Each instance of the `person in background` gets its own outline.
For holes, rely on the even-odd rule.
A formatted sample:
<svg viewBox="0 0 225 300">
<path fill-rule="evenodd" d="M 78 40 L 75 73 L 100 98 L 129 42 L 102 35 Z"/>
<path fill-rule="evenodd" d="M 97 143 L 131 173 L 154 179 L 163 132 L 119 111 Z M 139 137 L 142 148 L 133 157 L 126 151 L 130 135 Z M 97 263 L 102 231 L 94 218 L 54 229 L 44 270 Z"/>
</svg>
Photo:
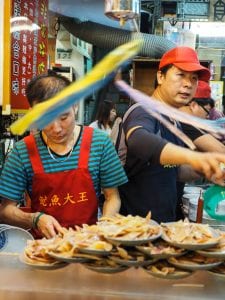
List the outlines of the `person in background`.
<svg viewBox="0 0 225 300">
<path fill-rule="evenodd" d="M 210 98 L 210 104 L 209 119 L 212 120 L 216 120 L 222 118 L 224 118 L 225 116 L 223 112 L 219 110 L 215 107 L 215 103 L 214 99 Z M 224 145 L 225 143 L 225 135 L 224 135 L 219 138 L 219 139 Z M 225 126 L 225 120 L 224 122 L 224 128 Z"/>
<path fill-rule="evenodd" d="M 7 158 L 0 177 L 0 196 L 2 200 L 0 211 L 0 219 L 5 223 L 25 228 L 32 228 L 36 237 L 45 237 L 50 238 L 62 231 L 62 227 L 74 227 L 74 225 L 91 224 L 97 222 L 98 198 L 102 189 L 105 199 L 102 215 L 113 215 L 119 211 L 121 203 L 117 187 L 125 183 L 127 179 L 111 140 L 106 134 L 92 128 L 75 124 L 76 106 L 69 108 L 43 129 L 26 137 L 17 143 Z M 69 85 L 70 81 L 63 76 L 51 74 L 45 74 L 34 78 L 29 83 L 26 89 L 26 94 L 31 107 L 52 97 Z M 31 200 L 30 212 L 21 210 L 17 205 L 27 190 Z"/>
<path fill-rule="evenodd" d="M 215 120 L 221 118 L 223 118 L 225 116 L 223 112 L 222 112 L 217 109 L 216 109 L 215 105 L 215 101 L 211 98 L 210 97 L 211 102 L 210 100 L 210 106 L 209 119 L 211 120 Z"/>
<path fill-rule="evenodd" d="M 180 108 L 180 110 L 198 117 L 201 118 L 209 118 L 211 108 L 211 104 L 213 100 L 211 98 L 211 89 L 208 83 L 203 81 L 198 80 L 198 86 L 195 94 L 193 98 L 187 105 Z"/>
<path fill-rule="evenodd" d="M 224 113 L 218 110 L 215 106 L 215 102 L 211 97 L 210 100 L 210 106 L 209 119 L 211 120 L 215 120 L 225 117 Z"/>
<path fill-rule="evenodd" d="M 103 100 L 105 101 L 101 102 L 96 116 L 96 120 L 90 124 L 88 125 L 91 127 L 97 129 L 97 128 L 104 131 L 110 136 L 112 130 L 113 124 L 115 120 L 117 115 L 115 107 L 115 105 L 112 101 L 108 100 Z"/>
<path fill-rule="evenodd" d="M 210 115 L 212 107 L 212 103 L 215 101 L 211 97 L 211 89 L 208 83 L 203 81 L 199 81 L 197 89 L 195 94 L 192 100 L 186 105 L 180 108 L 180 110 L 187 113 L 197 117 L 206 119 L 210 119 Z M 185 134 L 191 139 L 199 151 L 214 151 L 218 152 L 225 153 L 225 147 L 220 141 L 210 134 L 191 125 L 187 124 L 181 123 L 182 129 Z"/>
<path fill-rule="evenodd" d="M 225 175 L 223 171 L 220 167 L 220 163 L 225 161 L 225 155 L 218 153 L 202 153 L 186 149 L 181 141 L 162 124 L 151 115 L 145 111 L 142 107 L 138 106 L 131 113 L 123 125 L 126 136 L 127 148 L 127 157 L 125 167 L 129 182 L 119 187 L 121 199 L 121 213 L 126 215 L 128 214 L 146 216 L 150 210 L 152 214 L 152 218 L 159 222 L 176 221 L 177 190 L 176 183 L 180 175 L 183 176 L 182 181 L 186 180 L 183 171 L 188 164 L 189 166 L 188 175 L 198 176 L 194 170 L 204 175 L 207 179 L 212 180 L 212 177 L 222 184 Z M 198 84 L 198 80 L 203 80 L 208 81 L 210 76 L 209 70 L 201 65 L 198 59 L 197 54 L 192 48 L 186 47 L 177 47 L 170 50 L 163 55 L 159 65 L 159 69 L 157 73 L 157 86 L 153 94 L 154 101 L 160 101 L 177 108 L 181 107 L 190 102 L 194 95 Z M 180 124 L 174 120 L 168 117 L 168 121 L 180 128 Z"/>
<path fill-rule="evenodd" d="M 211 96 L 211 88 L 208 82 L 203 81 L 199 81 L 198 83 L 198 87 L 195 95 L 190 104 L 191 107 L 191 103 L 195 103 L 202 107 L 205 111 L 206 115 L 204 113 L 202 117 L 202 115 L 201 112 L 197 112 L 197 115 L 195 110 L 193 110 L 194 115 L 205 118 L 204 117 L 208 118 L 210 120 L 215 120 L 224 117 L 224 113 L 215 108 L 215 102 L 213 98 Z M 180 108 L 184 110 L 186 109 L 184 108 Z"/>
<path fill-rule="evenodd" d="M 197 89 L 195 94 L 192 100 L 186 105 L 180 108 L 180 110 L 187 113 L 197 117 L 206 119 L 210 119 L 210 115 L 212 115 L 211 110 L 214 105 L 214 101 L 211 97 L 211 89 L 209 83 L 204 81 L 199 80 Z M 187 124 L 181 123 L 181 126 L 184 133 L 191 139 L 198 150 L 204 152 L 211 151 L 223 153 L 225 154 L 225 147 L 222 141 L 221 137 L 221 141 L 210 134 L 191 125 Z M 178 182 L 177 183 L 178 196 L 177 209 L 177 219 L 184 218 L 182 211 L 182 200 L 185 182 Z"/>
<path fill-rule="evenodd" d="M 89 126 L 93 128 L 102 130 L 107 133 L 110 137 L 114 145 L 116 142 L 120 125 L 122 121 L 122 118 L 118 116 L 116 110 L 115 105 L 112 101 L 108 100 L 104 100 L 100 105 L 99 109 L 97 113 L 96 120 L 89 125 Z"/>
<path fill-rule="evenodd" d="M 98 111 L 97 110 L 96 120 L 90 124 L 89 125 L 90 127 L 104 131 L 111 139 L 114 145 L 115 139 L 117 135 L 118 129 L 119 131 L 119 126 L 121 118 L 117 117 L 116 108 L 115 110 L 115 105 L 112 101 L 108 100 L 103 100 L 100 104 Z M 103 210 L 105 199 L 104 193 L 100 193 L 102 194 L 99 197 L 99 216 L 101 216 Z"/>
</svg>

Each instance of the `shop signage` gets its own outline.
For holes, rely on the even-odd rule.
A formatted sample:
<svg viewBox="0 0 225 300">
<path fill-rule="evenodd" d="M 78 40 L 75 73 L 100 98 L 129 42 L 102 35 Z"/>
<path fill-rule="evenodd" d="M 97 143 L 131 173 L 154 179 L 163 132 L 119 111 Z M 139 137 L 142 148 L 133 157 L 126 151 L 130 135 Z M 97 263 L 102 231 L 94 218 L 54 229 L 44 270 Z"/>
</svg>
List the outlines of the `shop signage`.
<svg viewBox="0 0 225 300">
<path fill-rule="evenodd" d="M 67 49 L 57 48 L 56 51 L 56 59 L 59 60 L 71 60 L 72 56 L 72 49 Z"/>
<path fill-rule="evenodd" d="M 89 59 L 91 59 L 92 55 L 92 45 L 72 35 L 71 36 L 71 42 L 72 48 L 73 48 L 81 54 Z"/>
<path fill-rule="evenodd" d="M 2 107 L 3 99 L 3 47 L 4 41 L 3 32 L 4 18 L 3 13 L 4 15 L 4 8 L 3 1 L 0 1 L 0 104 Z"/>
<path fill-rule="evenodd" d="M 34 77 L 47 71 L 48 51 L 47 53 L 48 31 L 48 0 L 13 0 L 11 10 L 11 23 L 10 27 L 11 35 L 11 110 L 15 112 L 23 112 L 30 108 L 25 95 L 25 89 L 28 82 Z"/>
<path fill-rule="evenodd" d="M 2 110 L 1 113 L 4 115 L 9 115 L 10 113 L 10 80 L 11 82 L 10 73 L 10 27 L 11 5 L 11 1 L 5 0 L 0 0 L 0 102 Z"/>
</svg>

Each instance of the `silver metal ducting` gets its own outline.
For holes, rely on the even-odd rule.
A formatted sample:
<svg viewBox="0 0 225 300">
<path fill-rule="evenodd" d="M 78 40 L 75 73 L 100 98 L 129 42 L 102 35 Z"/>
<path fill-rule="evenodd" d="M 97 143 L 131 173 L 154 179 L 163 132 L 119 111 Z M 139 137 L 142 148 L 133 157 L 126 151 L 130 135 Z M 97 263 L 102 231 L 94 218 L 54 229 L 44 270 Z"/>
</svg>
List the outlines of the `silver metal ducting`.
<svg viewBox="0 0 225 300">
<path fill-rule="evenodd" d="M 132 32 L 127 30 L 119 29 L 103 25 L 90 21 L 81 21 L 73 18 L 63 17 L 59 18 L 61 24 L 65 27 L 66 30 L 76 37 L 82 40 L 101 48 L 110 50 L 115 48 L 120 45 L 125 43 L 131 40 Z M 140 56 L 148 57 L 153 58 L 160 58 L 164 53 L 170 49 L 175 47 L 176 45 L 172 42 L 162 37 L 150 34 L 145 33 L 141 33 L 144 41 L 142 48 L 138 54 Z"/>
</svg>

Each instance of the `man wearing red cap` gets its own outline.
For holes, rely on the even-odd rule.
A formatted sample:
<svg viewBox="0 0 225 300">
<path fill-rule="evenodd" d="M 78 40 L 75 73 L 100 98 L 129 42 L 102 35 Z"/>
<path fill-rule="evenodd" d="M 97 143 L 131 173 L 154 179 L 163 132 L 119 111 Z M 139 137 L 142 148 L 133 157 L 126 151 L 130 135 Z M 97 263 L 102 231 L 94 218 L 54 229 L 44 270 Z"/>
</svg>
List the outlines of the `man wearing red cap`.
<svg viewBox="0 0 225 300">
<path fill-rule="evenodd" d="M 183 143 L 172 133 L 164 126 L 152 116 L 147 113 L 142 107 L 138 106 L 130 114 L 123 125 L 126 136 L 127 146 L 127 156 L 125 168 L 129 181 L 119 188 L 122 202 L 121 213 L 145 216 L 150 210 L 152 213 L 152 218 L 159 222 L 174 221 L 176 217 L 177 189 L 176 184 L 179 170 L 178 165 L 189 164 L 196 170 L 202 173 L 209 179 L 215 175 L 215 178 L 220 180 L 225 176 L 218 165 L 225 159 L 224 155 L 217 153 L 201 153 L 185 149 Z M 198 59 L 197 54 L 192 48 L 186 47 L 177 47 L 164 54 L 161 60 L 157 74 L 157 86 L 153 94 L 156 101 L 160 101 L 175 107 L 179 108 L 190 102 L 196 91 L 198 80 L 203 80 L 208 81 L 210 77 L 210 71 L 201 65 Z M 171 123 L 180 127 L 180 124 L 175 121 L 168 118 Z"/>
</svg>

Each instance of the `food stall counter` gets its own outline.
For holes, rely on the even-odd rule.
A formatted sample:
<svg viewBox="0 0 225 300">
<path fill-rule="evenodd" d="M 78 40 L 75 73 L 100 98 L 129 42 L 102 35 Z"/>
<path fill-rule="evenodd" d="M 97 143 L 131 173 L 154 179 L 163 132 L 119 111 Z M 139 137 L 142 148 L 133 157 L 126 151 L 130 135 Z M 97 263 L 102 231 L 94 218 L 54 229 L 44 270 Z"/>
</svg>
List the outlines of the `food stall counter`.
<svg viewBox="0 0 225 300">
<path fill-rule="evenodd" d="M 9 300 L 15 299 L 20 300 L 41 299 L 50 300 L 91 299 L 89 300 L 106 299 L 124 299 L 128 300 L 135 299 L 168 299 L 178 299 L 203 300 L 212 299 L 216 300 L 220 299 L 224 299 L 225 289 L 224 285 L 225 279 L 215 277 L 207 271 L 198 271 L 186 278 L 177 280 L 171 280 L 156 278 L 148 274 L 141 268 L 130 268 L 120 273 L 112 274 L 107 274 L 99 273 L 86 269 L 82 264 L 72 263 L 58 269 L 39 269 L 30 267 L 20 262 L 18 255 L 0 253 L 0 268 L 1 272 L 0 287 L 0 299 Z"/>
</svg>

